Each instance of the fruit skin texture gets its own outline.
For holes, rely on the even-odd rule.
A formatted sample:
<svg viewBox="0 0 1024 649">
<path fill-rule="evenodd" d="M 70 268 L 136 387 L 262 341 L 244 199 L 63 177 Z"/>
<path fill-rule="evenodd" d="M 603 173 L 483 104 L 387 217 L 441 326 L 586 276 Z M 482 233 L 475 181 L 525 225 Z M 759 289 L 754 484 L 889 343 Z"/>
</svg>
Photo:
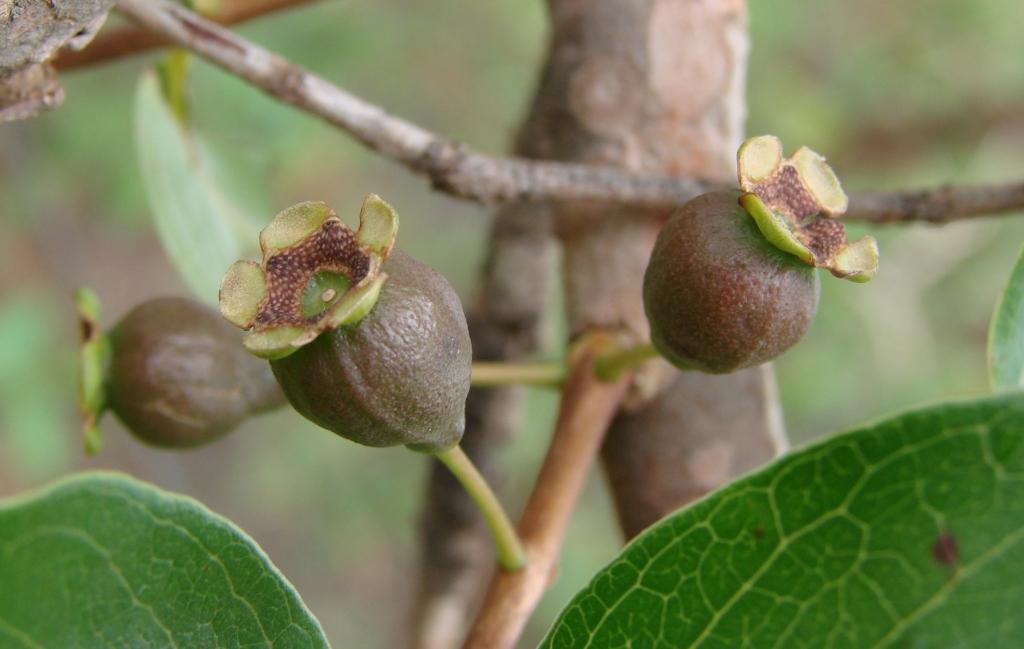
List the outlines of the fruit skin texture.
<svg viewBox="0 0 1024 649">
<path fill-rule="evenodd" d="M 685 204 L 671 216 L 658 236 L 644 279 L 644 302 L 653 344 L 661 354 L 678 367 L 713 373 L 725 373 L 771 361 L 799 341 L 815 316 L 819 297 L 819 283 L 815 269 L 768 243 L 739 202 L 739 191 L 722 191 L 701 195 Z"/>
<path fill-rule="evenodd" d="M 282 405 L 283 398 L 267 363 L 249 354 L 242 345 L 240 334 L 215 311 L 198 302 L 182 298 L 159 298 L 142 303 L 126 315 L 110 333 L 111 356 L 107 382 L 107 403 L 134 436 L 151 445 L 163 447 L 191 447 L 209 442 L 225 434 L 249 416 Z"/>
<path fill-rule="evenodd" d="M 368 446 L 382 447 L 404 444 L 418 451 L 434 452 L 450 448 L 460 440 L 465 426 L 465 402 L 470 386 L 472 352 L 466 319 L 459 299 L 446 279 L 439 273 L 395 249 L 382 268 L 389 275 L 374 309 L 356 324 L 328 331 L 287 357 L 271 361 L 272 369 L 293 408 L 311 421 L 343 437 Z"/>
</svg>

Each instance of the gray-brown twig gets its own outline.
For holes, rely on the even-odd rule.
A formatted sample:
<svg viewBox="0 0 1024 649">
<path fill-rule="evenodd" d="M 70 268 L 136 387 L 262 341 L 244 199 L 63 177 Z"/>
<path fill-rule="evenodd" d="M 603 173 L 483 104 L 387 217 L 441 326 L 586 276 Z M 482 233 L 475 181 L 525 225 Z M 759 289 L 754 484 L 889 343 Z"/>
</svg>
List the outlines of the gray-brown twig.
<svg viewBox="0 0 1024 649">
<path fill-rule="evenodd" d="M 495 575 L 481 610 L 464 645 L 466 649 L 512 649 L 526 622 L 551 580 L 572 512 L 600 449 L 604 434 L 624 395 L 631 377 L 629 373 L 613 383 L 602 383 L 594 371 L 594 356 L 610 343 L 610 337 L 593 333 L 572 355 L 557 422 L 547 454 L 518 526 L 519 535 L 527 550 L 528 565 L 518 572 L 501 571 Z"/>
<path fill-rule="evenodd" d="M 167 0 L 119 0 L 118 9 L 141 25 L 187 48 L 281 100 L 320 117 L 343 130 L 373 150 L 429 178 L 437 189 L 458 197 L 485 203 L 501 203 L 523 201 L 589 201 L 659 207 L 677 205 L 717 185 L 695 178 L 632 174 L 615 168 L 493 156 L 476 152 L 463 144 L 438 135 L 366 101 L 203 18 Z M 934 223 L 1024 209 L 1024 181 L 1000 186 L 941 187 L 936 189 L 853 194 L 846 218 L 877 222 L 925 221 Z"/>
<path fill-rule="evenodd" d="M 1024 181 L 999 185 L 945 186 L 923 190 L 907 190 L 891 192 L 862 192 L 852 195 L 849 212 L 843 218 L 852 218 L 879 223 L 918 221 L 940 224 L 962 219 L 1015 211 L 1024 208 Z"/>
</svg>

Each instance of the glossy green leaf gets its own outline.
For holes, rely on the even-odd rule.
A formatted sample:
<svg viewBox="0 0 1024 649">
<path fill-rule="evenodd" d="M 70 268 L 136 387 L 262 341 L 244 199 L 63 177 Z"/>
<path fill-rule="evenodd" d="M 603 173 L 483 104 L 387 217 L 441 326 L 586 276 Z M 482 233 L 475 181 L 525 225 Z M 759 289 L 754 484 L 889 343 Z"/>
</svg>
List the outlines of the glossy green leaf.
<svg viewBox="0 0 1024 649">
<path fill-rule="evenodd" d="M 64 480 L 38 493 L 0 503 L 0 647 L 74 647 L 78 648 L 139 647 L 225 648 L 240 647 L 328 647 L 320 626 L 291 586 L 250 538 L 229 522 L 190 498 L 172 495 L 123 475 L 93 472 Z"/>
<path fill-rule="evenodd" d="M 175 267 L 198 298 L 210 304 L 216 304 L 221 279 L 230 265 L 243 254 L 243 241 L 253 241 L 259 228 L 239 205 L 239 201 L 228 195 L 220 179 L 222 171 L 210 150 L 197 134 L 180 122 L 164 96 L 157 75 L 148 71 L 140 78 L 135 97 L 135 134 L 137 154 L 148 200 L 163 248 Z"/>
<path fill-rule="evenodd" d="M 991 323 L 988 348 L 990 379 L 994 390 L 1024 387 L 1024 251 L 1011 272 L 1008 283 L 1001 296 Z"/>
<path fill-rule="evenodd" d="M 787 456 L 672 515 L 641 534 L 567 606 L 544 642 L 544 648 L 828 648 L 965 648 L 1024 647 L 1024 413 L 1024 395 L 1009 394 L 977 401 L 936 405 L 825 441 Z"/>
</svg>

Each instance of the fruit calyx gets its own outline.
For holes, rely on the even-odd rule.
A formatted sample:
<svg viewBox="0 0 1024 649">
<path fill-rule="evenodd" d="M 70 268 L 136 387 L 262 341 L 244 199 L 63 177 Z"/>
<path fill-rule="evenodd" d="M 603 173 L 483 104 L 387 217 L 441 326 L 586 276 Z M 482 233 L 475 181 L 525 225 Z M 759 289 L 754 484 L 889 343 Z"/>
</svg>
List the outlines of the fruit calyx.
<svg viewBox="0 0 1024 649">
<path fill-rule="evenodd" d="M 101 306 L 99 298 L 91 289 L 79 288 L 74 292 L 74 300 L 78 316 L 80 341 L 79 354 L 78 393 L 78 403 L 82 421 L 82 433 L 83 447 L 88 455 L 95 455 L 102 447 L 102 434 L 97 425 L 108 404 L 105 386 L 105 378 L 110 357 L 110 342 L 108 336 L 100 330 L 99 322 Z"/>
<path fill-rule="evenodd" d="M 784 158 L 781 140 L 770 134 L 747 139 L 738 150 L 738 172 L 740 187 L 744 192 L 739 201 L 751 216 L 766 239 L 776 247 L 797 257 L 809 265 L 828 269 L 834 276 L 856 282 L 867 282 L 877 273 L 879 255 L 877 242 L 869 235 L 853 242 L 847 241 L 845 227 L 837 220 L 848 208 L 848 199 L 836 175 L 822 156 L 804 146 L 788 158 Z"/>
<path fill-rule="evenodd" d="M 231 266 L 222 281 L 219 297 L 221 314 L 231 323 L 249 332 L 243 339 L 244 346 L 255 355 L 268 359 L 283 358 L 314 339 L 322 332 L 358 322 L 373 308 L 387 276 L 380 268 L 393 247 L 398 227 L 398 217 L 392 207 L 373 193 L 363 201 L 358 232 L 348 227 L 326 203 L 309 201 L 294 205 L 280 212 L 260 234 L 261 262 L 241 260 Z"/>
</svg>

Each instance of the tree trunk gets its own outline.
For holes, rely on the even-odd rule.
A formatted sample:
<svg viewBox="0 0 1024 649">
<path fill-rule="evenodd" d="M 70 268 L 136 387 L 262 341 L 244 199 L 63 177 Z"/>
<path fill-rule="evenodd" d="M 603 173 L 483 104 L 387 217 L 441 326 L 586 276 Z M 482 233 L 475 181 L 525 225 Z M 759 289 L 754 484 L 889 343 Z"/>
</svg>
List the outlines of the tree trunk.
<svg viewBox="0 0 1024 649">
<path fill-rule="evenodd" d="M 620 527 L 628 540 L 678 507 L 728 482 L 737 475 L 754 469 L 784 449 L 786 445 L 770 366 L 763 366 L 727 375 L 716 376 L 693 373 L 679 373 L 672 384 L 654 403 L 633 413 L 620 412 L 610 428 L 601 453 L 617 510 Z"/>
</svg>

